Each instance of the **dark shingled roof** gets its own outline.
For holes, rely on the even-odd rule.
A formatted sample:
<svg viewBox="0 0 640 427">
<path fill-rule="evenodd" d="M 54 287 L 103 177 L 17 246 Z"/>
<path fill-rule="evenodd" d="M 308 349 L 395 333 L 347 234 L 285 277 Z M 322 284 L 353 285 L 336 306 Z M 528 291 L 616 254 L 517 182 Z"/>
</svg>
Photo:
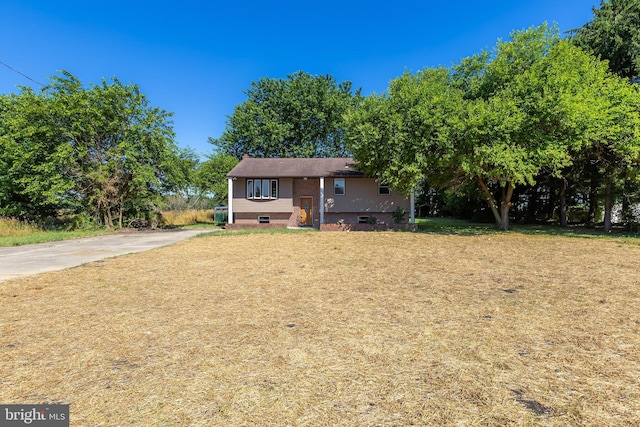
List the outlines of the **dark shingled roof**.
<svg viewBox="0 0 640 427">
<path fill-rule="evenodd" d="M 357 170 L 353 158 L 254 158 L 244 157 L 227 175 L 228 178 L 296 178 L 339 177 L 348 176 L 361 177 L 365 175 Z"/>
</svg>

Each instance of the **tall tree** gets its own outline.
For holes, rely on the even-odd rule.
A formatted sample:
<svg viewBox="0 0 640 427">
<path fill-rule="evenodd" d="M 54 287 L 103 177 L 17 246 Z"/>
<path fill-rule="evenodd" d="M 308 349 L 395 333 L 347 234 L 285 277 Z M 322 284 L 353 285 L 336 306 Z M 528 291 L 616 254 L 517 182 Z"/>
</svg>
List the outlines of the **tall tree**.
<svg viewBox="0 0 640 427">
<path fill-rule="evenodd" d="M 136 85 L 122 83 L 115 78 L 110 82 L 104 81 L 86 90 L 77 79 L 69 73 L 64 72 L 62 77 L 55 77 L 51 86 L 45 90 L 47 96 L 52 100 L 53 116 L 65 131 L 63 143 L 57 148 L 66 153 L 74 161 L 67 166 L 66 173 L 72 176 L 76 185 L 74 189 L 79 193 L 85 206 L 108 227 L 113 226 L 113 219 L 116 215 L 121 227 L 125 211 L 145 211 L 150 209 L 161 192 L 172 184 L 170 171 L 177 165 L 179 156 L 169 118 L 171 114 L 149 105 L 148 101 Z"/>
<path fill-rule="evenodd" d="M 591 173 L 595 173 L 604 186 L 604 231 L 610 231 L 612 227 L 612 212 L 617 194 L 626 190 L 628 195 L 630 188 L 624 188 L 632 183 L 637 188 L 637 172 L 640 167 L 640 88 L 614 76 L 610 76 L 593 92 L 598 94 L 596 101 L 591 103 L 584 113 L 583 118 L 590 117 L 594 118 L 589 127 L 590 133 L 588 142 L 576 156 L 577 162 L 587 163 Z"/>
<path fill-rule="evenodd" d="M 571 31 L 572 42 L 608 62 L 610 71 L 631 82 L 638 83 L 640 74 L 640 0 L 612 0 L 602 1 L 599 8 L 593 8 L 593 19 L 580 28 Z M 601 153 L 600 160 L 609 159 L 598 163 L 597 167 L 591 167 L 591 184 L 604 183 L 603 193 L 604 207 L 604 222 L 605 230 L 610 230 L 612 225 L 611 211 L 614 204 L 621 195 L 624 220 L 629 227 L 634 218 L 630 213 L 632 202 L 640 202 L 640 193 L 637 172 L 637 168 L 627 161 L 614 160 L 613 150 L 603 151 L 593 146 L 592 154 Z M 599 186 L 591 185 L 589 193 L 593 202 Z M 600 145 L 609 146 L 611 141 L 602 141 Z M 594 205 L 589 209 L 594 212 Z"/>
<path fill-rule="evenodd" d="M 443 68 L 425 69 L 414 74 L 406 72 L 400 77 L 391 81 L 388 91 L 381 95 L 372 95 L 363 99 L 357 108 L 350 110 L 346 116 L 349 141 L 360 169 L 406 194 L 410 192 L 425 180 L 433 186 L 446 186 L 458 177 L 455 170 L 457 136 L 464 131 L 463 121 L 465 105 L 462 91 L 451 86 L 449 70 Z"/>
<path fill-rule="evenodd" d="M 4 115 L 9 118 L 2 134 L 3 145 L 10 148 L 2 159 L 17 183 L 12 194 L 28 199 L 37 204 L 41 198 L 59 208 L 66 204 L 74 206 L 108 227 L 113 227 L 115 218 L 121 227 L 125 214 L 152 210 L 161 193 L 184 181 L 183 166 L 190 159 L 176 147 L 169 113 L 151 106 L 136 85 L 122 83 L 116 79 L 86 88 L 70 73 L 63 71 L 61 76 L 52 77 L 50 85 L 37 94 L 27 89 L 12 97 Z"/>
<path fill-rule="evenodd" d="M 248 99 L 236 107 L 232 116 L 228 117 L 226 128 L 221 137 L 211 142 L 220 149 L 239 158 L 245 153 L 253 157 L 333 157 L 346 155 L 348 151 L 345 145 L 343 115 L 353 103 L 358 94 L 353 95 L 351 82 L 337 83 L 331 75 L 314 76 L 300 71 L 281 79 L 263 78 L 253 83 L 245 93 Z"/>
<path fill-rule="evenodd" d="M 424 177 L 449 189 L 475 183 L 486 200 L 500 229 L 508 229 L 512 195 L 517 185 L 532 185 L 542 172 L 560 178 L 564 169 L 571 164 L 572 152 L 578 151 L 595 137 L 615 140 L 623 129 L 609 126 L 620 113 L 631 126 L 635 121 L 628 97 L 617 110 L 611 101 L 617 93 L 619 80 L 607 75 L 606 69 L 593 58 L 559 38 L 556 29 L 543 26 L 513 33 L 510 40 L 498 43 L 494 52 L 481 54 L 464 60 L 450 72 L 446 70 L 425 70 L 414 75 L 406 74 L 392 82 L 386 95 L 368 99 L 347 116 L 355 157 L 367 172 L 375 174 L 406 192 Z M 635 141 L 635 129 L 634 125 L 625 133 L 627 141 Z M 598 107 L 590 111 L 592 102 L 597 103 Z M 600 90 L 608 95 L 599 97 Z"/>
<path fill-rule="evenodd" d="M 417 74 L 416 80 L 406 75 L 392 82 L 387 98 L 381 99 L 380 103 L 399 107 L 396 111 L 397 118 L 390 123 L 381 116 L 372 120 L 363 113 L 354 113 L 351 120 L 357 160 L 366 163 L 368 155 L 391 159 L 376 167 L 378 174 L 393 176 L 400 167 L 412 175 L 412 184 L 426 177 L 448 187 L 464 185 L 469 182 L 476 183 L 487 202 L 500 229 L 509 228 L 509 210 L 515 185 L 531 183 L 542 167 L 555 160 L 554 169 L 563 166 L 567 161 L 567 154 L 553 147 L 546 138 L 526 135 L 523 129 L 528 126 L 524 101 L 517 96 L 519 77 L 529 69 L 533 63 L 546 54 L 558 37 L 545 26 L 527 31 L 514 33 L 511 41 L 499 43 L 494 54 L 483 53 L 464 61 L 450 73 L 445 70 L 426 70 Z M 402 160 L 392 154 L 396 150 L 403 153 Z M 403 105 L 407 100 L 412 100 L 410 108 Z M 389 135 L 389 141 L 384 141 L 380 135 Z M 367 111 L 368 103 L 362 103 L 363 111 Z M 499 198 L 494 194 L 497 187 Z"/>
<path fill-rule="evenodd" d="M 224 153 L 213 153 L 205 161 L 200 163 L 197 168 L 194 175 L 194 186 L 203 194 L 208 194 L 212 196 L 213 202 L 216 206 L 227 205 L 228 187 L 226 176 L 231 170 L 238 163 L 238 159 L 232 155 Z"/>
<path fill-rule="evenodd" d="M 580 28 L 571 31 L 572 39 L 575 44 L 592 52 L 597 56 L 609 62 L 609 67 L 611 71 L 631 81 L 636 80 L 640 75 L 640 0 L 611 0 L 602 1 L 599 8 L 593 8 L 593 19 Z"/>
<path fill-rule="evenodd" d="M 62 134 L 61 128 L 57 126 L 47 126 L 46 123 L 51 121 L 50 115 L 51 111 L 50 104 L 41 94 L 37 94 L 31 88 L 22 88 L 21 94 L 0 95 L 0 215 L 32 220 L 54 215 L 58 209 L 73 207 L 73 200 L 65 196 L 74 186 L 73 181 L 62 172 L 69 161 L 68 157 L 57 150 Z"/>
<path fill-rule="evenodd" d="M 570 114 L 564 123 L 569 125 L 578 143 L 571 146 L 572 166 L 563 171 L 564 177 L 572 177 L 574 181 L 587 176 L 594 179 L 594 173 L 604 177 L 600 180 L 605 183 L 606 200 L 605 217 L 605 231 L 611 229 L 611 210 L 613 202 L 613 181 L 623 180 L 638 166 L 640 145 L 638 122 L 640 115 L 638 89 L 628 81 L 611 74 L 607 69 L 607 63 L 585 54 L 566 41 L 562 42 L 545 61 L 552 65 L 551 72 L 545 79 L 552 84 L 547 87 L 548 93 L 555 93 L 557 99 Z M 561 67 L 566 69 L 562 74 L 552 71 Z M 563 178 L 561 189 L 566 189 L 567 180 Z M 561 206 L 563 193 L 561 190 Z"/>
</svg>

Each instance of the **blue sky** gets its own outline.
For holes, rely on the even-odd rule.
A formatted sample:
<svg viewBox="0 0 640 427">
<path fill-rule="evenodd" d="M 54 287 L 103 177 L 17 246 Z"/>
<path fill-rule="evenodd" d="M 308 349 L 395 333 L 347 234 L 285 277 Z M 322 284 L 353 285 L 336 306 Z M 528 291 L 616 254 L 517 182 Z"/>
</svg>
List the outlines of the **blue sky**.
<svg viewBox="0 0 640 427">
<path fill-rule="evenodd" d="M 1 0 L 0 5 L 0 61 L 41 83 L 61 69 L 69 70 L 86 85 L 116 76 L 122 81 L 138 84 L 153 106 L 172 112 L 177 142 L 203 155 L 214 150 L 206 139 L 219 137 L 235 106 L 246 99 L 243 91 L 261 77 L 282 78 L 299 70 L 314 74 L 331 74 L 339 81 L 349 80 L 366 95 L 385 91 L 389 81 L 407 71 L 416 71 L 425 67 L 450 66 L 462 58 L 492 47 L 499 38 L 507 38 L 510 32 L 547 22 L 556 22 L 561 32 L 581 26 L 592 18 L 592 7 L 600 4 L 599 0 L 413 1 L 268 1 L 160 1 L 59 1 Z M 0 94 L 16 91 L 16 85 L 40 86 L 0 64 Z"/>
</svg>

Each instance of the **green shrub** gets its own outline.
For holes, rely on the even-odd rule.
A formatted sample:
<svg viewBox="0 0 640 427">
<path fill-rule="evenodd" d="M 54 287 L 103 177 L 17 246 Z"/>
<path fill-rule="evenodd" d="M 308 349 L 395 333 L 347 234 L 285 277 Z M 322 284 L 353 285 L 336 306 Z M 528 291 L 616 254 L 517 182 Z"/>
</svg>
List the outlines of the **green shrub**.
<svg viewBox="0 0 640 427">
<path fill-rule="evenodd" d="M 395 223 L 398 224 L 402 222 L 403 222 L 404 218 L 406 215 L 406 211 L 402 208 L 398 206 L 394 211 L 392 214 Z"/>
</svg>

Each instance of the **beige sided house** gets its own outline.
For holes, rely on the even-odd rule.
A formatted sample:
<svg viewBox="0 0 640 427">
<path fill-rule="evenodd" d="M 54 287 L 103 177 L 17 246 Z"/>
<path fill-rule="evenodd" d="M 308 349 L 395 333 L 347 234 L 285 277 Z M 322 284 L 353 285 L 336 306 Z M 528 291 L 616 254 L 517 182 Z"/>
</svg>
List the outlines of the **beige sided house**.
<svg viewBox="0 0 640 427">
<path fill-rule="evenodd" d="M 400 208 L 407 212 L 402 222 L 414 222 L 413 195 L 408 198 L 394 191 L 382 183 L 359 172 L 352 158 L 252 158 L 245 156 L 227 175 L 229 188 L 228 211 L 229 225 L 238 227 L 256 225 L 290 227 L 311 226 L 318 228 L 330 229 L 340 223 L 349 225 L 371 223 L 374 218 L 378 225 L 394 225 L 393 212 Z"/>
</svg>

